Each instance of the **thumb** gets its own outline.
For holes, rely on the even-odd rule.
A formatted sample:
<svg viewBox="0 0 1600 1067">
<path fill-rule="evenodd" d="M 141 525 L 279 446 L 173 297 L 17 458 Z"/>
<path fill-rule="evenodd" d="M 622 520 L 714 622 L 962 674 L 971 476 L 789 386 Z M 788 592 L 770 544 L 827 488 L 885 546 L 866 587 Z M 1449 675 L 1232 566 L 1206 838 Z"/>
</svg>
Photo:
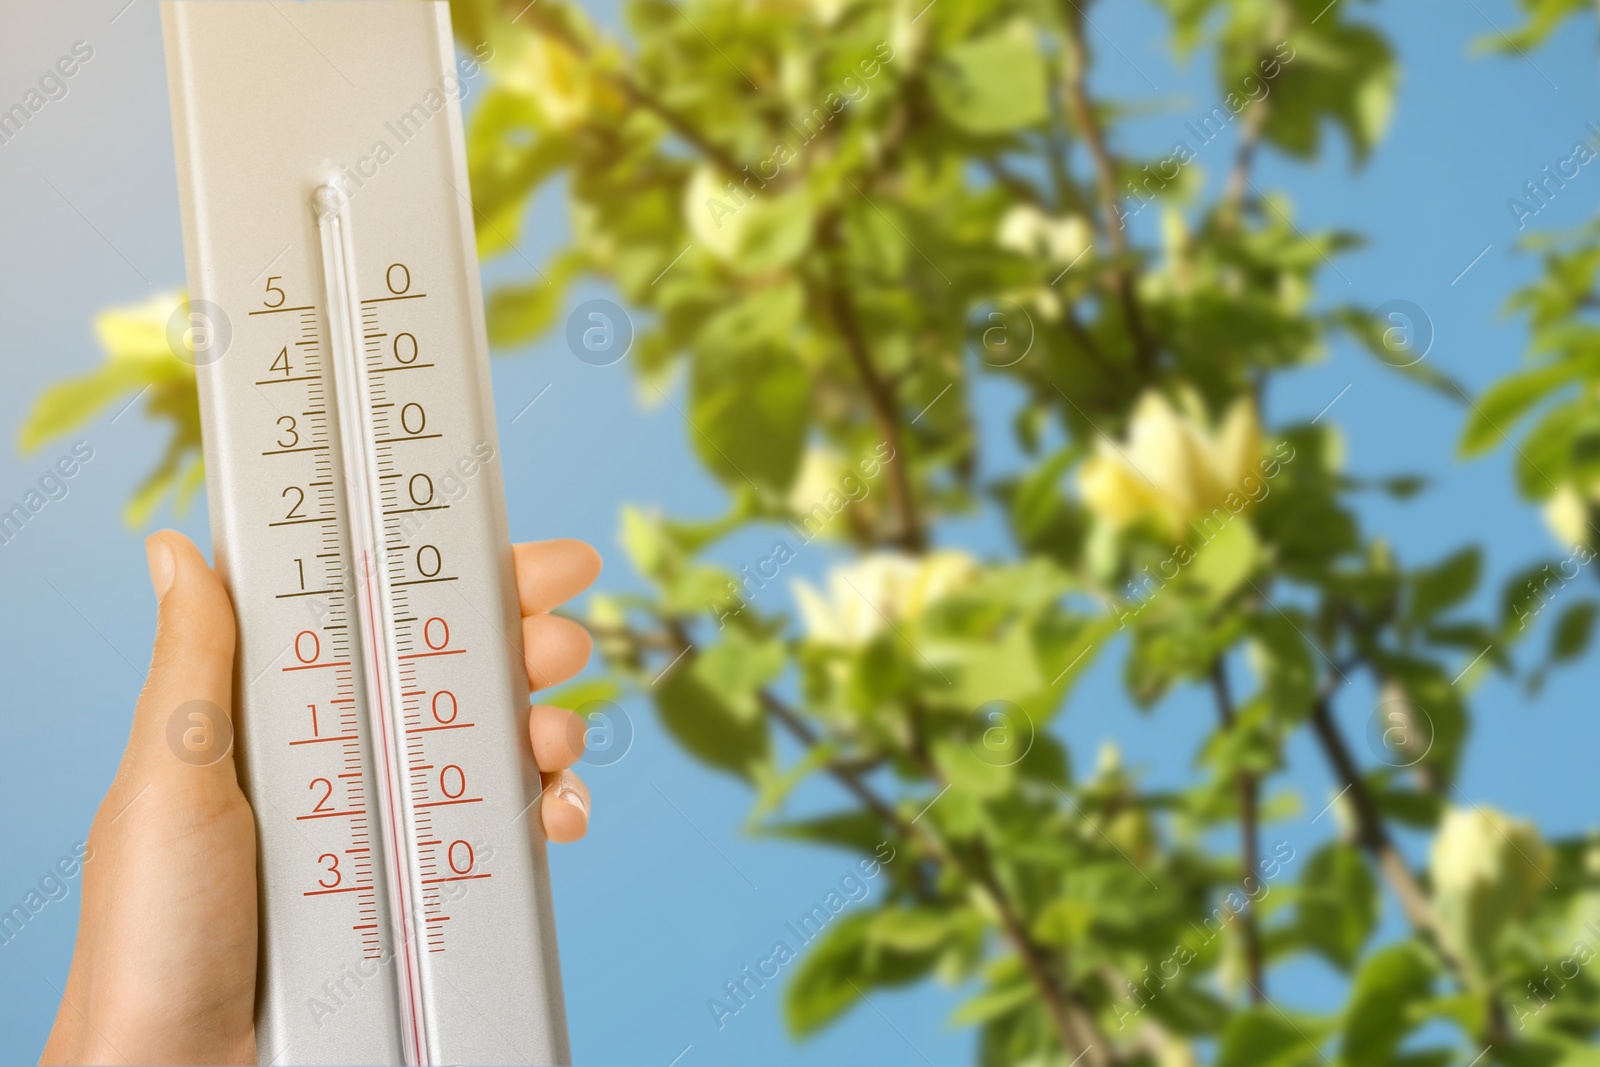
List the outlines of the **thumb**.
<svg viewBox="0 0 1600 1067">
<path fill-rule="evenodd" d="M 151 581 L 158 599 L 158 624 L 149 674 L 135 712 L 130 752 L 161 767 L 175 759 L 194 767 L 211 768 L 233 780 L 232 680 L 236 628 L 231 603 L 220 580 L 191 541 L 175 531 L 161 531 L 146 539 L 146 549 Z"/>
</svg>

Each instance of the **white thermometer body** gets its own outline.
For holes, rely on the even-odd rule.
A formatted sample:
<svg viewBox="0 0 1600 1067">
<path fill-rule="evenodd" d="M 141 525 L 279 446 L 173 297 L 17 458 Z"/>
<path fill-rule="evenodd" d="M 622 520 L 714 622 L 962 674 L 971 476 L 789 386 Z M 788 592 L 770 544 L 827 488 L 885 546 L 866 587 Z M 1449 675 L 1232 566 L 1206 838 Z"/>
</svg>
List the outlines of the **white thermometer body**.
<svg viewBox="0 0 1600 1067">
<path fill-rule="evenodd" d="M 163 7 L 192 309 L 215 345 L 196 366 L 216 553 L 240 623 L 235 712 L 238 763 L 259 832 L 262 937 L 257 1050 L 263 1063 L 566 1063 L 568 1050 L 535 769 L 525 728 L 528 693 L 496 435 L 459 104 L 461 82 L 445 4 L 395 0 L 167 0 Z"/>
</svg>

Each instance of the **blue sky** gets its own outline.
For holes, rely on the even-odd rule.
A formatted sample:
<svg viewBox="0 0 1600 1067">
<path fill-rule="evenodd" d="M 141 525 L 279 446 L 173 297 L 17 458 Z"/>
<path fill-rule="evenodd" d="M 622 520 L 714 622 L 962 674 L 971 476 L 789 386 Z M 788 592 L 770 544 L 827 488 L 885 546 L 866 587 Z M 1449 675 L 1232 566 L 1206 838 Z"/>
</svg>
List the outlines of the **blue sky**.
<svg viewBox="0 0 1600 1067">
<path fill-rule="evenodd" d="M 701 769 L 664 737 L 645 703 L 629 703 L 635 744 L 621 762 L 588 770 L 596 814 L 586 842 L 552 852 L 574 1055 L 580 1062 L 666 1064 L 688 1046 L 680 1064 L 971 1062 L 971 1037 L 944 1022 L 959 993 L 932 985 L 874 996 L 821 1038 L 794 1048 L 782 1037 L 778 989 L 769 987 L 719 1032 L 704 1003 L 837 883 L 853 861 L 846 854 L 753 840 L 740 831 L 750 799 L 743 787 Z M 1325 302 L 1412 301 L 1426 311 L 1436 332 L 1430 362 L 1479 388 L 1519 361 L 1525 332 L 1501 313 L 1506 294 L 1534 274 L 1505 201 L 1600 121 L 1594 29 L 1585 23 L 1528 57 L 1470 57 L 1470 42 L 1513 19 L 1507 0 L 1433 0 L 1369 5 L 1343 0 L 1351 15 L 1376 22 L 1398 48 L 1405 73 L 1391 129 L 1369 165 L 1354 172 L 1340 139 L 1316 169 L 1264 155 L 1256 184 L 1288 192 L 1301 228 L 1354 227 L 1370 242 L 1319 280 Z M 182 254 L 157 7 L 74 1 L 12 12 L 0 51 L 0 100 L 10 100 L 80 38 L 96 50 L 67 93 L 0 156 L 0 422 L 12 436 L 41 386 L 99 362 L 88 321 L 95 310 L 182 284 Z M 155 623 L 140 539 L 121 525 L 120 507 L 161 450 L 163 432 L 133 411 L 115 422 L 106 414 L 81 432 L 96 455 L 14 543 L 0 547 L 0 722 L 0 904 L 18 899 L 83 836 L 119 756 Z M 496 361 L 494 378 L 515 537 L 579 536 L 597 543 L 609 560 L 601 586 L 621 590 L 637 582 L 617 544 L 618 510 L 627 501 L 686 516 L 716 513 L 722 496 L 693 460 L 682 419 L 671 406 L 639 404 L 627 362 L 600 369 L 571 358 L 557 334 Z M 1514 498 L 1505 454 L 1465 466 L 1453 460 L 1461 408 L 1408 385 L 1344 343 L 1318 365 L 1280 384 L 1267 401 L 1270 421 L 1309 417 L 1337 398 L 1328 416 L 1344 428 L 1353 473 L 1426 473 L 1433 488 L 1408 504 L 1372 498 L 1362 517 L 1411 562 L 1435 559 L 1468 540 L 1485 544 L 1490 590 L 1515 569 L 1556 549 L 1534 512 Z M 1460 789 L 1467 798 L 1535 819 L 1553 836 L 1595 827 L 1596 661 L 1564 673 L 1536 701 L 1494 679 L 1481 687 Z M 1095 8 L 1098 91 L 1168 107 L 1135 123 L 1119 146 L 1163 154 L 1188 118 L 1217 97 L 1205 65 L 1174 66 L 1158 17 L 1147 4 L 1122 2 Z M 1179 693 L 1151 715 L 1134 711 L 1122 695 L 1114 649 L 1080 688 L 1058 728 L 1082 768 L 1108 738 L 1155 783 L 1180 781 L 1213 712 L 1195 693 Z M 66 973 L 78 900 L 77 885 L 0 952 L 0 1057 L 36 1058 Z M 1332 792 L 1316 752 L 1297 746 L 1290 780 L 1309 808 L 1266 832 L 1307 855 L 1330 829 L 1309 819 Z M 996 471 L 1015 461 L 1004 418 L 1012 397 L 998 384 L 978 392 L 985 466 Z M 565 231 L 565 209 L 554 187 L 534 201 L 520 254 L 539 263 Z M 1539 227 L 1571 225 L 1589 216 L 1600 192 L 1600 170 L 1586 168 L 1535 221 Z M 0 505 L 22 497 L 70 442 L 27 456 L 0 449 Z M 1323 1005 L 1336 985 L 1309 963 L 1285 972 L 1274 995 L 1290 1004 Z M 967 522 L 946 540 L 982 554 L 1005 548 L 993 523 Z M 1374 697 L 1353 686 L 1339 706 L 1347 732 L 1359 737 Z M 186 515 L 160 518 L 207 544 L 205 501 Z M 1212 189 L 1229 146 L 1214 145 L 1198 161 Z M 514 254 L 487 265 L 490 279 L 527 271 Z M 799 801 L 817 810 L 842 801 L 821 784 Z M 827 557 L 806 551 L 793 573 L 815 579 Z M 589 286 L 572 292 L 569 307 L 606 291 Z"/>
</svg>

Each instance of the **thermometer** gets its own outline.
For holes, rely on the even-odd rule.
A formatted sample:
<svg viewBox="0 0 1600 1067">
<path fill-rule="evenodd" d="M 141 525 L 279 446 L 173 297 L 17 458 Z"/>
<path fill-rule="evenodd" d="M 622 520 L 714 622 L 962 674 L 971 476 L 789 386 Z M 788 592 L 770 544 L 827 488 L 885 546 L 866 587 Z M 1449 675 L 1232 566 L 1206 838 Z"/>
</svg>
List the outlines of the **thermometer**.
<svg viewBox="0 0 1600 1067">
<path fill-rule="evenodd" d="M 565 1063 L 568 1051 L 541 819 L 540 784 L 526 732 L 528 691 L 497 444 L 459 104 L 462 83 L 445 4 L 407 0 L 165 0 L 163 11 L 214 546 L 238 619 L 235 714 L 240 777 L 254 810 L 259 842 L 261 940 L 256 1042 L 261 1063 Z"/>
</svg>

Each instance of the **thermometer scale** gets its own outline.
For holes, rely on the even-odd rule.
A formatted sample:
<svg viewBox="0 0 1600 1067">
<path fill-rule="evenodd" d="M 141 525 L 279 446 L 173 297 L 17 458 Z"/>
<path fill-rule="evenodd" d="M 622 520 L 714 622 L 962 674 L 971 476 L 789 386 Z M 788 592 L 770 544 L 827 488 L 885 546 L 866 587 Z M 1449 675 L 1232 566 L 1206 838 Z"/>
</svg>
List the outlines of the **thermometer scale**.
<svg viewBox="0 0 1600 1067">
<path fill-rule="evenodd" d="M 165 0 L 163 10 L 193 325 L 204 329 L 195 351 L 217 563 L 233 598 L 239 631 L 235 708 L 238 765 L 259 832 L 261 937 L 256 1040 L 262 1063 L 566 1062 L 568 1053 L 541 821 L 540 783 L 525 730 L 528 693 L 498 454 L 460 114 L 461 82 L 445 4 L 407 0 Z"/>
</svg>

